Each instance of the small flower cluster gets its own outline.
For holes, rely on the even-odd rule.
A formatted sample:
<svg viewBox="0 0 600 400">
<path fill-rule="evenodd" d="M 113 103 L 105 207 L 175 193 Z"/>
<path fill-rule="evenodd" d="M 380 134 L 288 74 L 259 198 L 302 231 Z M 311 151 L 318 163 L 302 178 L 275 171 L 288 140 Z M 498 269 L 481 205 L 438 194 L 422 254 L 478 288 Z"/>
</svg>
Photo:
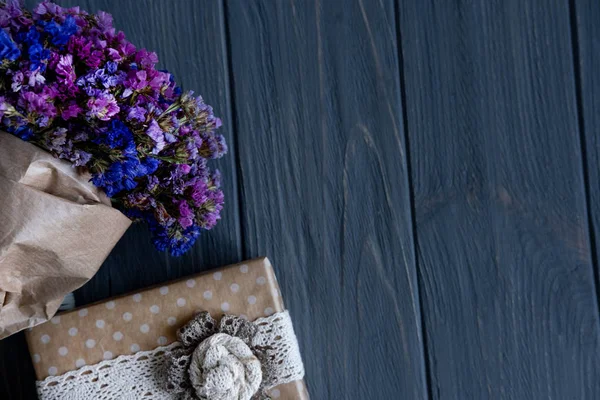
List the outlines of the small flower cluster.
<svg viewBox="0 0 600 400">
<path fill-rule="evenodd" d="M 114 30 L 111 16 L 106 13 L 89 14 L 77 7 L 67 9 L 49 2 L 42 2 L 29 13 L 15 0 L 0 1 L 0 128 L 37 145 L 78 167 L 84 167 L 91 173 L 93 184 L 104 191 L 116 207 L 133 220 L 146 221 L 152 233 L 155 247 L 180 256 L 191 247 L 202 229 L 211 229 L 220 217 L 223 201 L 218 170 L 210 171 L 206 161 L 221 157 L 227 150 L 224 138 L 215 132 L 222 124 L 201 97 L 194 97 L 192 92 L 182 93 L 169 72 L 155 69 L 158 60 L 156 54 L 136 47 L 126 40 L 124 33 Z"/>
</svg>

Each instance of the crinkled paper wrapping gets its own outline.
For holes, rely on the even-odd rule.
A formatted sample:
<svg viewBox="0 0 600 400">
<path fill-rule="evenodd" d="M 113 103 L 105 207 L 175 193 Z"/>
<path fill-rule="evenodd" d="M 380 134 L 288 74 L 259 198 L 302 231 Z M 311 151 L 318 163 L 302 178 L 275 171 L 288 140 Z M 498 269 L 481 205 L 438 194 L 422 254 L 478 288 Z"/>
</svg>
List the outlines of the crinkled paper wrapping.
<svg viewBox="0 0 600 400">
<path fill-rule="evenodd" d="M 117 242 L 132 222 L 117 210 L 111 207 L 109 199 L 89 182 L 89 175 L 83 174 L 66 161 L 57 159 L 35 146 L 5 132 L 0 132 L 0 339 L 48 320 L 55 314 L 65 295 L 80 287 L 94 275 Z"/>
<path fill-rule="evenodd" d="M 150 350 L 173 343 L 176 339 L 176 330 L 192 319 L 196 312 L 207 311 L 217 319 L 225 313 L 244 316 L 251 320 L 285 310 L 279 287 L 272 267 L 268 259 L 260 258 L 190 277 L 184 279 L 59 314 L 48 323 L 36 327 L 26 333 L 29 348 L 38 380 L 42 380 L 51 375 L 60 375 L 87 365 L 95 365 L 103 360 Z M 304 381 L 296 381 L 275 387 L 270 392 L 272 399 L 309 399 Z"/>
</svg>

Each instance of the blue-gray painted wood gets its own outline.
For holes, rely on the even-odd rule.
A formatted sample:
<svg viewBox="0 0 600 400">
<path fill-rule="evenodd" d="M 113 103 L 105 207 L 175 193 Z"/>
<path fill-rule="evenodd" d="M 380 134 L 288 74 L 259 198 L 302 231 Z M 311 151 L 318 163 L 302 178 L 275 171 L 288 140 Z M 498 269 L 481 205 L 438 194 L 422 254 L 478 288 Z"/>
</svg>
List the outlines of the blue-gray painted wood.
<svg viewBox="0 0 600 400">
<path fill-rule="evenodd" d="M 240 172 L 241 214 L 246 258 L 266 253 L 274 261 L 286 304 L 291 312 L 305 361 L 309 391 L 314 399 L 425 399 L 427 394 L 422 341 L 403 124 L 394 8 L 393 1 L 356 1 L 348 2 L 316 1 L 290 2 L 237 0 L 227 2 L 235 123 Z"/>
<path fill-rule="evenodd" d="M 600 399 L 598 368 L 600 360 L 598 312 L 589 239 L 572 53 L 568 2 L 541 2 L 530 0 L 471 2 L 404 0 L 398 4 L 403 52 L 407 118 L 416 221 L 416 237 L 432 396 L 438 399 Z"/>
</svg>

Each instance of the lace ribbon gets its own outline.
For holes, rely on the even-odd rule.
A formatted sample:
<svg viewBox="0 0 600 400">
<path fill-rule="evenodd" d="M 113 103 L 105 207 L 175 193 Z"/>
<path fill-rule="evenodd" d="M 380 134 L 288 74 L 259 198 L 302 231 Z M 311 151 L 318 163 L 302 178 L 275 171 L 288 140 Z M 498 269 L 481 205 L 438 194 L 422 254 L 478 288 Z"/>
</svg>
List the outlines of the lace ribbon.
<svg viewBox="0 0 600 400">
<path fill-rule="evenodd" d="M 85 366 L 77 370 L 68 372 L 60 376 L 52 376 L 37 382 L 38 395 L 41 400 L 69 400 L 100 399 L 104 400 L 131 399 L 163 400 L 180 398 L 180 395 L 167 391 L 169 361 L 173 354 L 181 350 L 182 345 L 179 341 L 153 350 L 139 352 L 133 355 L 123 355 L 111 360 L 107 360 L 91 366 Z M 260 318 L 253 322 L 258 328 L 252 339 L 252 345 L 268 349 L 268 355 L 273 361 L 263 373 L 272 386 L 302 379 L 304 375 L 304 369 L 289 313 L 285 311 L 265 318 Z"/>
</svg>

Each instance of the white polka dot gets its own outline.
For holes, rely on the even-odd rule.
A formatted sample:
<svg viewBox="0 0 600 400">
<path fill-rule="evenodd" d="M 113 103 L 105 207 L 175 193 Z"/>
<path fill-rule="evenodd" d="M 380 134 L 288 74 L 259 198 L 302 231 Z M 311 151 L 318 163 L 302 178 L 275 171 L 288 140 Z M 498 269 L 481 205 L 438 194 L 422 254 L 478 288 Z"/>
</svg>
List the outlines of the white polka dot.
<svg viewBox="0 0 600 400">
<path fill-rule="evenodd" d="M 58 352 L 60 356 L 66 356 L 68 354 L 68 350 L 67 348 L 63 346 L 58 349 Z"/>
<path fill-rule="evenodd" d="M 167 295 L 169 292 L 169 288 L 167 286 L 164 286 L 160 287 L 159 291 L 161 295 Z"/>
<path fill-rule="evenodd" d="M 139 294 L 134 294 L 133 297 L 133 301 L 136 302 L 140 302 L 142 298 L 142 295 L 138 293 Z"/>
<path fill-rule="evenodd" d="M 41 342 L 45 344 L 49 343 L 51 339 L 49 335 L 45 334 L 41 336 Z"/>
<path fill-rule="evenodd" d="M 253 305 L 254 304 L 255 304 L 257 300 L 256 297 L 251 295 L 252 296 L 249 296 L 247 300 L 249 304 Z"/>
<path fill-rule="evenodd" d="M 275 298 L 279 297 L 280 295 L 278 290 L 276 288 L 272 293 Z"/>
<path fill-rule="evenodd" d="M 103 354 L 104 361 L 105 360 L 109 360 L 113 358 L 113 353 L 109 351 L 105 351 Z"/>
<path fill-rule="evenodd" d="M 174 317 L 169 317 L 167 320 L 168 325 L 171 326 L 175 325 L 176 321 L 176 318 Z"/>
<path fill-rule="evenodd" d="M 237 283 L 234 283 L 230 285 L 230 290 L 235 293 L 237 293 L 239 291 L 240 287 Z"/>
<path fill-rule="evenodd" d="M 168 340 L 167 339 L 165 336 L 160 336 L 157 341 L 158 345 L 162 346 L 166 345 Z"/>
<path fill-rule="evenodd" d="M 178 298 L 176 303 L 178 307 L 182 307 L 186 305 L 186 300 L 183 298 Z"/>
<path fill-rule="evenodd" d="M 33 362 L 35 363 L 39 363 L 41 360 L 41 356 L 39 354 L 35 354 L 31 357 L 33 358 Z"/>
<path fill-rule="evenodd" d="M 114 302 L 116 301 L 108 301 L 105 305 L 106 308 L 110 310 L 115 308 L 116 303 Z"/>
<path fill-rule="evenodd" d="M 249 320 L 248 319 L 247 315 L 243 314 L 240 314 L 239 317 L 245 320 Z"/>
<path fill-rule="evenodd" d="M 267 307 L 266 309 L 265 307 L 264 314 L 267 316 L 269 316 L 273 314 L 274 312 L 273 308 L 269 307 Z"/>
<path fill-rule="evenodd" d="M 132 319 L 132 314 L 129 312 L 125 312 L 122 316 L 123 320 L 127 321 L 131 321 Z"/>
<path fill-rule="evenodd" d="M 140 346 L 139 345 L 134 343 L 130 347 L 131 352 L 133 352 L 134 353 L 139 351 L 140 350 Z"/>
<path fill-rule="evenodd" d="M 87 308 L 86 308 L 79 310 L 78 314 L 80 317 L 84 317 L 88 315 L 88 311 Z"/>
<path fill-rule="evenodd" d="M 221 307 L 222 311 L 226 312 L 229 311 L 230 307 L 229 303 L 227 302 L 223 302 L 221 305 Z"/>
<path fill-rule="evenodd" d="M 105 324 L 105 321 L 103 320 L 97 320 L 96 323 L 97 328 L 101 328 L 100 329 L 104 328 Z"/>
<path fill-rule="evenodd" d="M 148 324 L 144 324 L 140 326 L 140 331 L 143 333 L 148 333 L 150 329 Z"/>
<path fill-rule="evenodd" d="M 279 398 L 281 394 L 279 389 L 273 389 L 271 392 L 271 396 L 274 398 Z"/>
<path fill-rule="evenodd" d="M 87 339 L 85 343 L 86 347 L 92 349 L 90 348 L 94 348 L 96 344 L 96 341 L 93 339 Z"/>
<path fill-rule="evenodd" d="M 86 363 L 84 359 L 80 358 L 76 360 L 75 365 L 78 369 L 79 368 L 83 366 L 87 364 Z"/>
<path fill-rule="evenodd" d="M 56 375 L 58 372 L 58 371 L 57 367 L 53 366 L 51 366 L 48 370 L 48 374 L 52 376 Z"/>
<path fill-rule="evenodd" d="M 78 329 L 76 327 L 72 327 L 68 330 L 68 334 L 71 336 L 76 336 L 78 332 Z"/>
<path fill-rule="evenodd" d="M 262 276 L 261 276 L 256 279 L 256 283 L 259 285 L 263 285 L 266 284 L 266 278 Z"/>
<path fill-rule="evenodd" d="M 213 294 L 211 293 L 213 292 L 208 290 L 204 292 L 203 297 L 208 300 L 212 299 Z"/>
<path fill-rule="evenodd" d="M 241 265 L 240 268 L 239 268 L 242 273 L 247 273 L 248 271 L 248 266 L 244 264 L 245 265 Z"/>
<path fill-rule="evenodd" d="M 124 335 L 119 331 L 118 331 L 113 334 L 113 339 L 116 341 L 120 341 L 122 340 Z"/>
<path fill-rule="evenodd" d="M 60 316 L 56 316 L 52 318 L 51 321 L 52 324 L 56 324 L 55 325 L 60 323 L 61 318 Z"/>
<path fill-rule="evenodd" d="M 222 279 L 222 272 L 215 272 L 213 275 L 213 279 L 218 281 Z"/>
<path fill-rule="evenodd" d="M 192 288 L 196 285 L 196 281 L 193 279 L 188 279 L 186 282 L 187 287 Z"/>
<path fill-rule="evenodd" d="M 150 310 L 150 312 L 154 314 L 158 314 L 160 311 L 160 307 L 157 305 L 153 305 L 149 308 Z"/>
</svg>

